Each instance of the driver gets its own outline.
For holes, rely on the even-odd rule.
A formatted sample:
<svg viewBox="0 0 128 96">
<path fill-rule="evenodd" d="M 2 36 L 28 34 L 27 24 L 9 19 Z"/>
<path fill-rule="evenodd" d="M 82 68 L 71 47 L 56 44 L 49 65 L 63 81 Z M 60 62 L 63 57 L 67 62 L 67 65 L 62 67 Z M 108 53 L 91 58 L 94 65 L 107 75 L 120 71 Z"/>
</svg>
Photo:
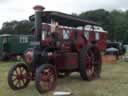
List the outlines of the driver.
<svg viewBox="0 0 128 96">
<path fill-rule="evenodd" d="M 60 33 L 60 30 L 58 25 L 59 25 L 57 21 L 56 23 L 51 26 L 51 35 L 53 39 L 54 44 L 56 47 L 60 47 L 61 43 L 61 37 L 59 33 Z"/>
</svg>

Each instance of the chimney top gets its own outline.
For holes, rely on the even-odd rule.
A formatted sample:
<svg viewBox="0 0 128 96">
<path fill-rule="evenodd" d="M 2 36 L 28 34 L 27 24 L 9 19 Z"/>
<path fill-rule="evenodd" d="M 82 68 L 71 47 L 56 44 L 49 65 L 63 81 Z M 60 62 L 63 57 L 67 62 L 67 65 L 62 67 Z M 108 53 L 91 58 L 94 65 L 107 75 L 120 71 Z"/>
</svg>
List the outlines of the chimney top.
<svg viewBox="0 0 128 96">
<path fill-rule="evenodd" d="M 44 10 L 45 8 L 44 7 L 40 5 L 37 5 L 33 7 L 34 10 L 40 12 Z"/>
</svg>

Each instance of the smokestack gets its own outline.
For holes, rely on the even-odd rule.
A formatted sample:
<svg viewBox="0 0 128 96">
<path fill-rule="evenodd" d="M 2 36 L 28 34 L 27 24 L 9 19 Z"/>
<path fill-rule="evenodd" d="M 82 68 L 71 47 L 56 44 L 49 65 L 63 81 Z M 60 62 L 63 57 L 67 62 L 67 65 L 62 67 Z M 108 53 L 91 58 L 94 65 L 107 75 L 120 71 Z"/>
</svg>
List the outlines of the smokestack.
<svg viewBox="0 0 128 96">
<path fill-rule="evenodd" d="M 43 6 L 37 5 L 34 7 L 33 8 L 35 12 L 35 35 L 34 33 L 35 37 L 35 41 L 40 42 L 41 40 L 42 26 L 42 13 L 45 8 Z"/>
<path fill-rule="evenodd" d="M 41 35 L 42 31 L 42 20 L 41 16 L 42 18 L 42 13 L 44 9 L 45 8 L 39 5 L 36 6 L 32 8 L 35 10 L 35 16 L 34 14 L 35 18 L 35 30 L 34 35 L 35 39 L 34 37 L 35 41 L 33 53 L 32 69 L 33 73 L 34 72 L 36 71 L 35 67 L 36 69 L 39 65 L 37 64 L 40 64 L 40 57 L 41 57 L 39 53 L 40 53 L 39 47 L 40 49 L 41 45 L 40 42 L 41 44 L 41 37 L 42 33 Z"/>
</svg>

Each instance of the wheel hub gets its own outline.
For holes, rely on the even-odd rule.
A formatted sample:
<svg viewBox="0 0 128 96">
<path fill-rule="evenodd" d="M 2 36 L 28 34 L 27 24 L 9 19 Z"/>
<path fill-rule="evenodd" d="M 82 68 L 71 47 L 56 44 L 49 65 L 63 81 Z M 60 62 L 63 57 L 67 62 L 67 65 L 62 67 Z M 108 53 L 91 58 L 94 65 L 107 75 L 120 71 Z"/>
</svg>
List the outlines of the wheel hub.
<svg viewBox="0 0 128 96">
<path fill-rule="evenodd" d="M 17 75 L 16 78 L 18 80 L 23 80 L 24 79 L 24 75 L 22 73 L 21 75 Z"/>
</svg>

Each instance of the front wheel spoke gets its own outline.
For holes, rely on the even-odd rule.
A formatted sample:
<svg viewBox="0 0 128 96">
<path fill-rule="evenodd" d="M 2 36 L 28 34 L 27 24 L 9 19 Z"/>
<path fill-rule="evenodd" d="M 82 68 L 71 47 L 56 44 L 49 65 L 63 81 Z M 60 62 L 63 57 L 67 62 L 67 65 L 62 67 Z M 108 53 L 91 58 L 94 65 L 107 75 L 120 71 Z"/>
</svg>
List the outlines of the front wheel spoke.
<svg viewBox="0 0 128 96">
<path fill-rule="evenodd" d="M 22 73 L 25 71 L 25 70 L 22 66 L 20 69 Z"/>
<path fill-rule="evenodd" d="M 15 76 L 16 78 L 17 74 L 13 74 L 13 78 Z"/>
<path fill-rule="evenodd" d="M 12 78 L 13 82 L 17 80 L 17 78 L 13 78 L 13 80 Z"/>
<path fill-rule="evenodd" d="M 18 80 L 15 85 L 18 87 L 19 85 L 20 80 Z"/>
<path fill-rule="evenodd" d="M 23 80 L 22 79 L 22 83 L 25 84 L 25 81 Z"/>
<path fill-rule="evenodd" d="M 22 86 L 26 85 L 25 84 L 24 80 L 21 80 Z"/>
<path fill-rule="evenodd" d="M 19 74 L 21 74 L 20 69 L 20 67 L 18 67 L 17 70 Z"/>
<path fill-rule="evenodd" d="M 22 83 L 25 84 L 26 79 L 24 79 L 23 78 Z"/>
<path fill-rule="evenodd" d="M 17 67 L 15 71 L 17 75 L 18 74 L 19 74 L 17 70 Z"/>
<path fill-rule="evenodd" d="M 22 71 L 22 74 L 26 74 L 27 72 L 24 68 Z"/>
<path fill-rule="evenodd" d="M 26 73 L 24 74 L 22 74 L 23 79 L 26 79 L 27 76 Z"/>
<path fill-rule="evenodd" d="M 14 82 L 14 80 L 12 81 L 15 86 L 18 81 L 17 78 Z"/>
<path fill-rule="evenodd" d="M 22 86 L 21 81 L 20 79 L 19 81 L 19 87 L 21 87 Z"/>
<path fill-rule="evenodd" d="M 24 70 L 25 69 L 21 67 L 19 68 L 20 74 L 22 74 Z"/>
</svg>

